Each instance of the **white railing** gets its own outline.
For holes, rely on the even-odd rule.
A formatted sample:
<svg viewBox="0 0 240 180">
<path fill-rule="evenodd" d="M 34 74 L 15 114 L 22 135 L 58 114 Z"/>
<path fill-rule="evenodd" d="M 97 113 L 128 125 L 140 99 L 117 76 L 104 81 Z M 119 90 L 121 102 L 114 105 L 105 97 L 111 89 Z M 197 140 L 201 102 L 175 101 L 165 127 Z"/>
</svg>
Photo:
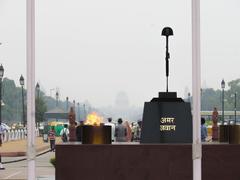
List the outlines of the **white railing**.
<svg viewBox="0 0 240 180">
<path fill-rule="evenodd" d="M 3 134 L 3 142 L 13 141 L 26 139 L 27 137 L 27 130 L 20 129 L 18 130 L 13 130 L 5 131 Z M 35 136 L 38 137 L 39 135 L 39 129 L 36 129 L 35 132 Z"/>
</svg>

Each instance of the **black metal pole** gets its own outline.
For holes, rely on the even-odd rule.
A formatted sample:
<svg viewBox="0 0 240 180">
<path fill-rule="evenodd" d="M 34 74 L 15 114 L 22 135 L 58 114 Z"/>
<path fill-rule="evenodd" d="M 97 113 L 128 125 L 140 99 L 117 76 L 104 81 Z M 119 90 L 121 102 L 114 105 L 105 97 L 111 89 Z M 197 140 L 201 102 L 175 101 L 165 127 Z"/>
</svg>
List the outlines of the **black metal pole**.
<svg viewBox="0 0 240 180">
<path fill-rule="evenodd" d="M 165 57 L 166 63 L 166 82 L 167 80 L 166 85 L 166 92 L 168 92 L 168 83 L 169 69 L 169 60 L 170 56 L 168 50 L 168 36 L 166 36 L 166 59 Z"/>
<path fill-rule="evenodd" d="M 2 130 L 2 78 L 0 78 L 0 127 Z M 0 146 L 2 146 L 2 134 L 0 134 Z M 2 167 L 2 157 L 0 153 L 0 164 Z M 0 169 L 3 169 L 1 166 Z"/>
<path fill-rule="evenodd" d="M 40 90 L 38 88 L 38 101 L 40 97 Z"/>
<path fill-rule="evenodd" d="M 2 108 L 1 110 L 2 104 L 2 78 L 0 78 L 0 128 L 3 128 L 1 127 L 2 121 Z M 2 167 L 2 163 L 1 154 L 0 155 L 0 170 L 4 170 L 6 168 Z M 2 141 L 2 135 L 1 133 L 2 133 L 4 132 L 1 130 L 2 132 L 1 131 L 0 136 L 0 147 L 2 144 L 3 139 Z"/>
<path fill-rule="evenodd" d="M 77 120 L 80 121 L 80 103 L 77 103 L 78 106 L 77 115 L 78 116 Z"/>
<path fill-rule="evenodd" d="M 35 114 L 37 115 L 35 117 L 36 121 L 36 127 L 39 127 L 40 125 L 40 115 L 39 108 L 40 107 L 36 108 Z M 36 107 L 40 105 L 40 90 L 38 85 L 37 92 L 37 100 L 35 105 Z"/>
<path fill-rule="evenodd" d="M 224 88 L 222 88 L 222 125 L 224 125 Z"/>
<path fill-rule="evenodd" d="M 74 111 L 76 112 L 75 100 L 73 100 Z"/>
<path fill-rule="evenodd" d="M 162 36 L 166 36 L 166 55 L 165 59 L 166 63 L 166 92 L 168 92 L 168 85 L 169 69 L 169 61 L 170 55 L 168 51 L 168 38 L 169 36 L 173 36 L 173 32 L 172 28 L 168 27 L 164 27 L 161 34 Z"/>
<path fill-rule="evenodd" d="M 68 102 L 69 104 L 69 98 L 67 96 L 66 101 L 66 112 L 68 112 L 69 106 Z"/>
<path fill-rule="evenodd" d="M 2 104 L 2 78 L 0 78 L 0 126 L 1 126 L 2 120 L 2 115 L 1 114 L 2 114 L 1 110 Z M 0 136 L 0 138 L 1 138 L 1 137 Z"/>
<path fill-rule="evenodd" d="M 189 104 L 191 101 L 190 97 L 191 95 L 192 94 L 188 93 L 188 100 Z"/>
<path fill-rule="evenodd" d="M 2 133 L 3 135 L 2 119 L 2 80 L 4 72 L 4 69 L 1 63 L 0 68 L 0 146 L 1 146 L 3 141 L 2 136 L 3 138 Z M 0 154 L 0 170 L 4 170 L 5 169 L 2 164 L 1 153 Z M 0 44 L 1 46 L 1 42 Z"/>
<path fill-rule="evenodd" d="M 236 124 L 236 114 L 237 104 L 236 100 L 237 102 L 237 93 L 235 91 L 235 126 Z"/>
<path fill-rule="evenodd" d="M 24 102 L 24 89 L 22 85 L 22 109 L 23 107 L 22 112 L 22 121 L 24 128 L 25 126 L 25 115 Z"/>
<path fill-rule="evenodd" d="M 86 113 L 85 104 L 83 104 L 84 110 L 84 120 L 86 120 Z"/>
</svg>

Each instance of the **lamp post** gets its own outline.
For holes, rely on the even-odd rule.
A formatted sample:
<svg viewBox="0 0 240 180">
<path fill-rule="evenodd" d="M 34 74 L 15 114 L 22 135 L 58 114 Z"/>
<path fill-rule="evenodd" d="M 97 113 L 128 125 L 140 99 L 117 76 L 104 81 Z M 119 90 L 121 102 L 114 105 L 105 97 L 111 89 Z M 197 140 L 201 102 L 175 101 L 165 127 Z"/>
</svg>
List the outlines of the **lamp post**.
<svg viewBox="0 0 240 180">
<path fill-rule="evenodd" d="M 56 93 L 56 107 L 58 107 L 59 95 L 58 90 Z"/>
<path fill-rule="evenodd" d="M 39 83 L 36 84 L 37 96 L 38 101 L 39 100 L 40 94 L 40 87 Z"/>
<path fill-rule="evenodd" d="M 0 70 L 0 129 L 1 127 L 0 131 L 0 147 L 2 144 L 2 135 L 1 133 L 3 133 L 2 126 L 2 114 L 1 112 L 2 108 L 1 110 L 2 104 L 2 80 L 4 73 L 4 69 L 1 63 Z M 1 153 L 0 156 L 0 170 L 4 170 L 5 169 L 2 164 L 1 157 Z"/>
<path fill-rule="evenodd" d="M 237 92 L 233 93 L 235 94 L 231 94 L 231 96 L 229 97 L 234 98 L 234 123 L 236 126 L 236 111 L 237 107 L 236 109 L 237 104 L 236 100 L 237 102 Z"/>
<path fill-rule="evenodd" d="M 87 117 L 86 112 L 86 106 L 87 105 L 83 104 L 84 116 L 84 122 L 86 119 L 86 115 Z"/>
<path fill-rule="evenodd" d="M 69 97 L 66 97 L 66 112 L 68 112 L 69 106 Z"/>
<path fill-rule="evenodd" d="M 234 106 L 235 116 L 235 120 L 234 124 L 236 125 L 236 120 L 237 122 L 236 118 L 236 114 L 237 104 L 237 92 L 235 92 L 234 97 L 235 103 L 234 101 Z"/>
<path fill-rule="evenodd" d="M 222 94 L 222 125 L 224 125 L 224 93 L 225 83 L 224 78 L 221 82 Z"/>
<path fill-rule="evenodd" d="M 80 121 L 80 103 L 78 101 L 77 105 L 78 109 L 77 110 L 77 120 Z"/>
<path fill-rule="evenodd" d="M 191 99 L 190 101 L 190 97 L 191 95 L 189 91 L 188 96 L 188 101 L 190 104 Z"/>
<path fill-rule="evenodd" d="M 24 87 L 23 89 L 24 85 L 24 78 L 21 74 L 21 76 L 19 80 L 20 84 L 22 87 L 22 121 L 24 128 L 25 126 L 25 117 L 24 102 Z"/>
<path fill-rule="evenodd" d="M 75 105 L 75 100 L 73 100 L 74 111 L 76 112 Z"/>
<path fill-rule="evenodd" d="M 37 100 L 35 104 L 36 107 L 35 111 L 36 117 L 35 115 L 36 119 L 36 127 L 40 127 L 38 126 L 40 121 L 39 110 L 40 98 L 39 100 L 40 96 L 40 86 L 38 82 L 36 85 L 37 96 Z"/>
</svg>

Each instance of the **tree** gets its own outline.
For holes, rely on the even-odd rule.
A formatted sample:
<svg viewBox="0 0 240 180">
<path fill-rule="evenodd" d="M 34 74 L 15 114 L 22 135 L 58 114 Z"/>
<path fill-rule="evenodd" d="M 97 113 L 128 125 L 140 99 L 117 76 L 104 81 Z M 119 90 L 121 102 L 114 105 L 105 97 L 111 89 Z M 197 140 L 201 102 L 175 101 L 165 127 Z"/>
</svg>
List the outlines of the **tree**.
<svg viewBox="0 0 240 180">
<path fill-rule="evenodd" d="M 237 108 L 239 111 L 240 105 L 240 103 L 238 103 L 240 99 L 239 97 L 240 95 L 240 79 L 235 79 L 237 80 L 233 80 L 228 83 L 228 85 L 230 88 L 226 93 L 226 98 L 228 103 L 229 101 L 229 110 L 234 110 L 235 101 L 234 94 L 237 93 L 237 100 L 236 98 L 237 104 Z"/>
<path fill-rule="evenodd" d="M 215 92 L 215 90 L 211 88 L 206 88 L 208 89 L 203 89 L 201 95 L 201 110 L 204 111 L 209 111 L 213 110 L 214 107 L 218 108 L 216 109 L 221 109 L 221 92 L 220 90 L 216 90 Z"/>
<path fill-rule="evenodd" d="M 2 117 L 4 122 L 13 123 L 17 121 L 21 121 L 23 119 L 21 118 L 22 112 L 22 91 L 20 87 L 16 87 L 15 83 L 14 81 L 7 78 L 5 78 L 3 79 L 2 90 L 2 97 L 4 105 L 2 109 Z M 26 101 L 26 95 L 25 97 L 25 103 Z M 26 111 L 26 105 L 24 108 L 25 108 Z M 25 94 L 25 91 L 24 92 Z"/>
<path fill-rule="evenodd" d="M 47 106 L 42 95 L 38 95 L 40 96 L 36 98 L 35 105 L 36 109 L 35 110 L 36 117 L 35 115 L 36 121 L 36 126 L 39 126 L 40 123 L 44 121 L 44 115 L 47 110 Z"/>
</svg>

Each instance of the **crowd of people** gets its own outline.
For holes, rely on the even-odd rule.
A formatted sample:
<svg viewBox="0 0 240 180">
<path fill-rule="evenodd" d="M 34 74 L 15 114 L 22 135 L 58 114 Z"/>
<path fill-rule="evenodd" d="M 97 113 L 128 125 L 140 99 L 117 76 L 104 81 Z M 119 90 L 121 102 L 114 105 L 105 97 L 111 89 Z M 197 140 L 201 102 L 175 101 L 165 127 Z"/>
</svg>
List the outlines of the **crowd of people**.
<svg viewBox="0 0 240 180">
<path fill-rule="evenodd" d="M 134 142 L 132 141 L 138 142 L 140 141 L 141 131 L 141 121 L 136 122 L 132 122 L 131 124 L 127 121 L 123 121 L 120 117 L 115 124 L 112 120 L 112 118 L 108 118 L 106 123 L 104 123 L 104 125 L 111 126 L 112 142 Z M 54 126 L 52 126 L 48 134 L 48 138 L 50 141 L 50 147 L 51 151 L 55 151 L 55 147 L 56 133 L 54 129 Z M 83 141 L 82 140 L 82 127 L 84 124 L 83 120 L 78 123 L 75 123 L 76 131 L 76 140 L 79 142 Z M 69 141 L 69 132 L 68 125 L 64 123 L 64 126 L 60 133 L 61 138 L 63 143 Z"/>
<path fill-rule="evenodd" d="M 117 123 L 112 122 L 112 118 L 108 118 L 108 122 L 104 124 L 112 127 L 112 142 L 129 142 L 138 141 L 140 140 L 141 132 L 141 121 L 137 121 L 139 122 L 137 124 L 133 123 L 130 124 L 128 121 L 125 121 L 123 122 L 122 118 L 119 118 L 117 121 Z"/>
</svg>

